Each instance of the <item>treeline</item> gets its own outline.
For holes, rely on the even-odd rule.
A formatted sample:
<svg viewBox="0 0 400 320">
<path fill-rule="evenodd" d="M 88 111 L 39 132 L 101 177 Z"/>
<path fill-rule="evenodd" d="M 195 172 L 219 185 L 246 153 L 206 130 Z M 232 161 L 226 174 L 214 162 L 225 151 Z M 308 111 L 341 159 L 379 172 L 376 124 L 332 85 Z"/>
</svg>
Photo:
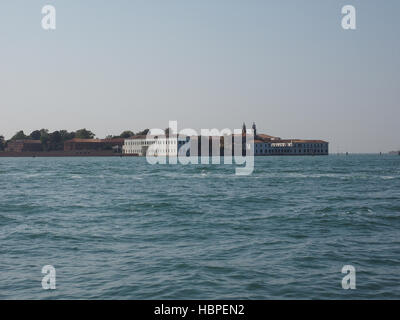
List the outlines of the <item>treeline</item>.
<svg viewBox="0 0 400 320">
<path fill-rule="evenodd" d="M 66 130 L 58 130 L 50 133 L 48 129 L 42 129 L 40 130 L 36 130 L 27 135 L 22 130 L 17 132 L 10 140 L 5 140 L 4 136 L 0 135 L 0 151 L 4 151 L 9 141 L 22 140 L 40 140 L 42 144 L 44 151 L 49 151 L 64 150 L 64 142 L 75 138 L 84 139 L 93 139 L 96 135 L 91 131 L 86 129 L 82 129 L 75 131 L 69 132 Z M 135 135 L 135 133 L 131 131 L 124 131 L 118 136 L 107 136 L 106 138 L 112 139 L 113 138 L 128 138 Z M 148 133 L 149 129 L 144 130 L 137 133 L 137 135 L 145 135 Z"/>
<path fill-rule="evenodd" d="M 110 135 L 106 137 L 107 139 L 118 138 L 122 138 L 126 139 L 131 137 L 135 135 L 148 135 L 146 134 L 150 131 L 149 129 L 145 129 L 145 130 L 135 133 L 131 131 L 125 131 L 120 134 L 121 135 L 116 136 L 114 135 Z"/>
<path fill-rule="evenodd" d="M 91 139 L 95 137 L 95 134 L 89 130 L 85 129 L 81 129 L 74 132 L 69 132 L 66 130 L 58 130 L 51 132 L 47 129 L 43 129 L 39 130 L 35 130 L 28 135 L 25 134 L 22 130 L 17 132 L 10 140 L 5 141 L 4 137 L 0 138 L 0 149 L 3 150 L 6 148 L 8 142 L 12 141 L 21 140 L 40 140 L 42 144 L 44 151 L 49 151 L 64 150 L 64 141 L 70 140 L 74 138 Z"/>
</svg>

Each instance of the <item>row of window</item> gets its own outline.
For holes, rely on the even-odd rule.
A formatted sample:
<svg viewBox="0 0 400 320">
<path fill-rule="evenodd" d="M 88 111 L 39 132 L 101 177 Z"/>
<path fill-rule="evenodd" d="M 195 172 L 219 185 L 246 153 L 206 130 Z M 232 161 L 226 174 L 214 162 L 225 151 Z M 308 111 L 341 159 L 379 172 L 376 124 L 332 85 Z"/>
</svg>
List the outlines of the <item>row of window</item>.
<svg viewBox="0 0 400 320">
<path fill-rule="evenodd" d="M 277 154 L 286 153 L 311 153 L 309 154 L 318 153 L 325 153 L 329 152 L 327 150 L 317 149 L 316 150 L 310 149 L 300 150 L 302 149 L 256 149 L 255 153 L 258 154 L 274 154 L 279 153 Z"/>
<path fill-rule="evenodd" d="M 274 148 L 285 147 L 292 148 L 290 147 L 305 148 L 327 148 L 327 144 L 321 144 L 323 143 L 317 144 L 296 144 L 293 146 L 292 144 L 288 144 L 278 143 L 273 144 L 263 143 L 265 144 L 255 143 L 257 144 L 253 144 L 257 147 L 262 147 L 267 148 L 269 147 Z"/>
<path fill-rule="evenodd" d="M 171 144 L 175 145 L 176 144 L 176 140 L 125 140 L 125 145 L 133 145 L 146 146 L 156 144 Z"/>
<path fill-rule="evenodd" d="M 172 149 L 165 150 L 163 149 L 156 149 L 155 151 L 154 149 L 154 154 L 163 154 L 167 153 L 176 154 L 177 152 L 176 150 Z M 124 149 L 124 153 L 129 154 L 136 154 L 134 153 L 141 154 L 142 152 L 142 150 L 126 149 Z"/>
</svg>

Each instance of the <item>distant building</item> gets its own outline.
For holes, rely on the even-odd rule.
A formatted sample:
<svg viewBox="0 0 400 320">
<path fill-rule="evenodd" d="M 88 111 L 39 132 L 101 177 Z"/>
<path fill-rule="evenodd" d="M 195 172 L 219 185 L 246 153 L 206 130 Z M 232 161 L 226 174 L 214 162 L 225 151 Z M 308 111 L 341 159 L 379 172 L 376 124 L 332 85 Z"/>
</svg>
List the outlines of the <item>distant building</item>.
<svg viewBox="0 0 400 320">
<path fill-rule="evenodd" d="M 124 143 L 125 139 L 121 138 L 111 139 L 81 139 L 75 138 L 64 143 L 64 151 L 73 151 L 94 150 L 98 151 L 103 150 L 116 150 L 120 152 Z"/>
<path fill-rule="evenodd" d="M 12 141 L 9 141 L 5 150 L 7 152 L 19 152 L 17 153 L 24 152 L 39 152 L 43 151 L 43 149 L 42 144 L 40 140 L 16 140 Z"/>
<path fill-rule="evenodd" d="M 328 142 L 321 140 L 302 140 L 295 139 L 291 140 L 254 140 L 254 154 L 257 156 L 280 155 L 328 155 L 329 151 Z"/>
<path fill-rule="evenodd" d="M 246 155 L 246 128 L 246 124 L 243 123 L 241 134 L 236 134 L 231 136 L 231 145 L 225 146 L 224 142 L 224 137 L 217 136 L 209 137 L 205 140 L 200 136 L 187 137 L 185 141 L 179 141 L 176 137 L 172 138 L 164 136 L 134 136 L 124 141 L 123 154 L 134 154 L 140 156 L 145 156 L 149 147 L 155 144 L 153 148 L 155 155 L 164 156 L 176 156 L 181 146 L 190 141 L 191 150 L 186 155 L 202 156 L 202 150 L 208 150 L 208 155 L 211 156 L 215 153 L 215 147 L 218 143 L 221 156 L 225 154 L 225 147 L 228 154 L 234 155 L 234 150 L 238 148 L 242 150 L 242 155 Z M 256 124 L 253 123 L 252 128 L 254 135 L 254 156 L 300 155 L 329 155 L 329 143 L 325 141 L 321 140 L 285 139 L 264 134 L 257 134 Z M 236 140 L 242 141 L 237 144 Z M 202 143 L 207 143 L 202 147 Z"/>
<path fill-rule="evenodd" d="M 321 140 L 314 140 L 292 139 L 281 139 L 280 137 L 276 137 L 264 134 L 257 134 L 256 124 L 253 122 L 252 128 L 254 136 L 254 155 L 257 156 L 288 155 L 329 155 L 329 143 L 325 141 Z M 243 129 L 242 133 L 244 136 L 246 126 L 247 125 L 243 124 Z"/>
<path fill-rule="evenodd" d="M 157 136 L 152 136 L 141 135 L 137 136 L 134 136 L 125 140 L 122 150 L 123 154 L 134 154 L 140 156 L 145 156 L 150 146 L 152 146 L 153 154 L 155 156 L 177 156 L 179 148 L 187 142 L 183 141 L 178 141 L 177 137 Z"/>
</svg>

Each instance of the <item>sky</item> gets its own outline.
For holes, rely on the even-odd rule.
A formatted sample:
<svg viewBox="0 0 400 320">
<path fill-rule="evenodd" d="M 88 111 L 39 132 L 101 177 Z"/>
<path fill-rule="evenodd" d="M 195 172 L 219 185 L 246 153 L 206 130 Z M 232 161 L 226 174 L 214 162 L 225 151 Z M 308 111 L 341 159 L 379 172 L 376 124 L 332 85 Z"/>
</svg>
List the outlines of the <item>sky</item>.
<svg viewBox="0 0 400 320">
<path fill-rule="evenodd" d="M 241 128 L 243 121 L 249 126 L 255 121 L 259 132 L 286 138 L 322 139 L 330 142 L 330 152 L 384 152 L 400 149 L 399 129 L 400 105 L 400 1 L 396 0 L 179 0 L 42 0 L 0 0 L 0 134 L 8 138 L 21 129 L 27 134 L 36 129 L 47 128 L 51 131 L 65 129 L 70 131 L 85 128 L 92 130 L 100 138 L 127 130 L 137 131 L 147 128 L 167 128 L 169 120 L 177 120 L 179 129 L 222 128 Z M 56 8 L 56 30 L 46 31 L 41 28 L 42 7 L 48 3 Z M 357 30 L 343 30 L 341 9 L 345 4 L 356 7 Z"/>
</svg>

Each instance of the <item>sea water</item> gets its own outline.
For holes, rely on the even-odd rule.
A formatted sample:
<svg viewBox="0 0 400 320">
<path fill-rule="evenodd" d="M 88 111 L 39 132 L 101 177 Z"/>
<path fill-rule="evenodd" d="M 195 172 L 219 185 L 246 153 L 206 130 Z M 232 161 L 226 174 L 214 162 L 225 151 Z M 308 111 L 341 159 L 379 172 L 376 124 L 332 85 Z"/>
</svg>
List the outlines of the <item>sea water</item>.
<svg viewBox="0 0 400 320">
<path fill-rule="evenodd" d="M 248 176 L 237 176 L 233 165 L 151 165 L 143 158 L 0 158 L 0 299 L 311 299 L 389 299 L 400 298 L 400 157 L 385 155 L 332 155 L 324 157 L 257 157 L 253 174 Z M 42 267 L 50 264 L 56 269 L 56 290 L 42 289 Z M 343 265 L 353 265 L 356 271 L 356 290 L 342 289 Z"/>
</svg>

